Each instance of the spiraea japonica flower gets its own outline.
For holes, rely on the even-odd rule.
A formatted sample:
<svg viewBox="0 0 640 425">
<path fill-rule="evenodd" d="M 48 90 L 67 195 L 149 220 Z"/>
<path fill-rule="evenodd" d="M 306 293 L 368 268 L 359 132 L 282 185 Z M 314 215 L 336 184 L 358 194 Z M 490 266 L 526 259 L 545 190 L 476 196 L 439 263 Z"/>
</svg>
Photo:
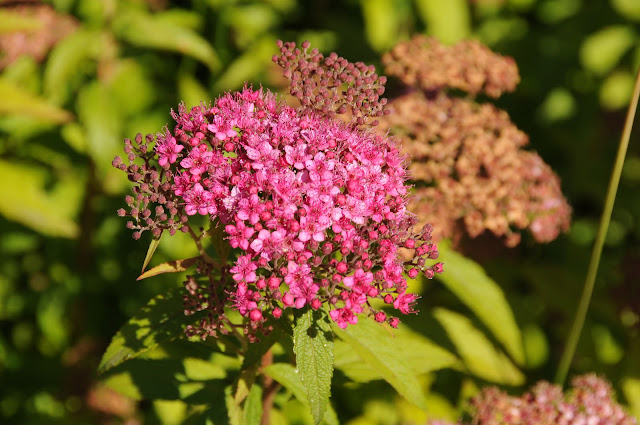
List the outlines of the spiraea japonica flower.
<svg viewBox="0 0 640 425">
<path fill-rule="evenodd" d="M 172 132 L 167 128 L 156 136 L 138 137 L 135 142 L 126 141 L 129 165 L 116 158 L 113 165 L 127 172 L 135 183 L 134 196 L 127 199 L 133 220 L 129 222 L 136 238 L 146 229 L 158 236 L 164 230 L 174 232 L 178 229 L 195 234 L 189 224 L 202 215 L 211 221 L 209 232 L 224 246 L 221 262 L 203 254 L 197 264 L 198 273 L 186 280 L 185 313 L 190 314 L 202 310 L 210 312 L 201 322 L 188 328 L 188 334 L 205 337 L 228 332 L 231 327 L 242 326 L 249 336 L 269 330 L 264 325 L 269 317 L 279 318 L 285 309 L 327 308 L 330 317 L 341 327 L 356 323 L 358 313 L 370 314 L 376 321 L 398 326 L 398 318 L 388 316 L 379 306 L 384 304 L 405 314 L 412 313 L 417 296 L 407 291 L 407 277 L 414 278 L 421 273 L 430 278 L 444 269 L 441 263 L 433 263 L 438 256 L 437 246 L 431 242 L 431 225 L 414 232 L 417 217 L 407 211 L 408 194 L 406 162 L 395 140 L 359 126 L 360 122 L 348 124 L 316 109 L 290 107 L 267 90 L 245 87 L 241 92 L 224 94 L 210 105 L 204 103 L 189 110 L 183 104 L 173 115 L 176 125 Z M 244 325 L 233 323 L 224 310 L 230 306 L 245 318 Z"/>
</svg>

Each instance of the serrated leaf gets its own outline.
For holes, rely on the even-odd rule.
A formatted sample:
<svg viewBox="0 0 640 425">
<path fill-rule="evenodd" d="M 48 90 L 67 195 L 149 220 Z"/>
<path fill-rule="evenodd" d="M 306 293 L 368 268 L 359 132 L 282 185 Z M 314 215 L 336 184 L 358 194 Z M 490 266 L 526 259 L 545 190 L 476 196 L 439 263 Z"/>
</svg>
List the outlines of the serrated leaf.
<svg viewBox="0 0 640 425">
<path fill-rule="evenodd" d="M 415 373 L 410 366 L 405 347 L 399 345 L 390 329 L 367 318 L 363 317 L 356 325 L 349 326 L 345 331 L 334 325 L 333 328 L 339 337 L 352 347 L 362 360 L 368 364 L 381 375 L 383 379 L 387 382 L 403 397 L 422 409 L 427 410 L 426 403 L 422 389 Z"/>
<path fill-rule="evenodd" d="M 300 379 L 297 369 L 292 365 L 284 363 L 274 363 L 263 369 L 263 373 L 269 376 L 281 384 L 285 388 L 292 393 L 294 397 L 302 403 L 308 405 L 305 388 Z M 328 425 L 337 425 L 337 416 L 331 405 L 329 404 L 324 417 L 324 422 Z"/>
<path fill-rule="evenodd" d="M 524 381 L 524 376 L 511 361 L 488 340 L 485 335 L 474 326 L 469 319 L 462 315 L 442 308 L 435 308 L 433 314 L 444 328 L 449 338 L 455 346 L 469 371 L 480 378 L 493 382 L 511 385 L 521 385 Z"/>
<path fill-rule="evenodd" d="M 149 263 L 158 246 L 163 233 L 161 232 L 159 236 L 156 237 L 154 236 L 148 248 L 147 253 L 144 260 L 141 271 L 144 274 L 145 269 Z M 136 280 L 140 280 L 141 277 L 140 277 Z"/>
<path fill-rule="evenodd" d="M 439 260 L 445 264 L 445 272 L 439 275 L 438 279 L 464 303 L 470 308 L 495 336 L 517 363 L 523 365 L 525 360 L 522 336 L 511 309 L 499 285 L 487 275 L 482 267 L 473 261 L 450 249 L 448 245 L 442 242 L 437 245 L 440 253 Z"/>
<path fill-rule="evenodd" d="M 147 14 L 135 11 L 120 14 L 114 21 L 114 32 L 121 38 L 135 45 L 143 47 L 174 51 L 193 57 L 203 62 L 214 72 L 220 70 L 220 62 L 212 46 L 198 34 L 189 28 L 181 26 L 172 19 L 164 19 L 163 13 Z"/>
<path fill-rule="evenodd" d="M 0 214 L 9 219 L 27 226 L 40 233 L 55 237 L 73 238 L 77 236 L 79 228 L 74 218 L 76 214 L 83 188 L 82 182 L 78 178 L 59 181 L 52 191 L 45 190 L 48 177 L 42 170 L 35 167 L 0 160 L 0 178 L 3 183 L 0 186 Z"/>
<path fill-rule="evenodd" d="M 394 343 L 399 347 L 411 347 L 411 350 L 404 350 L 404 355 L 408 365 L 414 374 L 418 375 L 445 368 L 461 368 L 462 366 L 458 358 L 451 353 L 423 336 L 409 330 L 404 326 L 394 331 Z M 340 370 L 348 377 L 357 382 L 367 382 L 373 380 L 383 379 L 382 375 L 368 364 L 362 361 L 359 355 L 353 350 L 349 344 L 341 340 L 335 340 L 335 368 Z"/>
<path fill-rule="evenodd" d="M 4 79 L 0 78 L 0 115 L 19 116 L 28 117 L 51 123 L 62 123 L 70 121 L 73 117 L 69 112 L 49 103 L 43 99 L 35 95 Z"/>
<path fill-rule="evenodd" d="M 307 399 L 315 424 L 319 424 L 322 419 L 329 404 L 331 381 L 333 374 L 333 341 L 330 323 L 326 313 L 322 310 L 315 311 L 309 308 L 302 312 L 297 309 L 294 330 L 294 352 L 296 356 L 296 362 L 300 378 L 305 388 Z"/>
<path fill-rule="evenodd" d="M 154 276 L 161 274 L 168 273 L 173 273 L 185 271 L 190 267 L 196 263 L 200 258 L 199 256 L 181 260 L 176 260 L 160 264 L 141 274 L 136 280 L 138 281 Z"/>
<path fill-rule="evenodd" d="M 103 373 L 110 369 L 151 349 L 157 347 L 160 342 L 171 340 L 182 335 L 184 325 L 192 323 L 198 320 L 202 313 L 189 316 L 184 315 L 182 288 L 174 288 L 166 293 L 156 296 L 120 329 L 113 338 L 102 358 L 98 368 L 98 373 Z"/>
</svg>

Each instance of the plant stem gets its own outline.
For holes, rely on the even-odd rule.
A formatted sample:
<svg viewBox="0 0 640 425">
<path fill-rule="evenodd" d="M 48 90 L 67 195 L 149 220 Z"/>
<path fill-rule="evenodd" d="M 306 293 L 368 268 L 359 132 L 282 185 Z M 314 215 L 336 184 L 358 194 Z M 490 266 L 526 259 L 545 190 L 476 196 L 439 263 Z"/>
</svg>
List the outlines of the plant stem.
<svg viewBox="0 0 640 425">
<path fill-rule="evenodd" d="M 581 334 L 594 287 L 604 242 L 607 234 L 623 166 L 640 95 L 640 69 L 636 77 L 634 91 L 630 103 L 613 170 L 607 191 L 604 208 L 595 240 L 582 294 L 576 315 L 556 375 L 555 382 L 560 385 L 564 384 L 569 369 Z"/>
<path fill-rule="evenodd" d="M 263 403 L 263 409 L 261 421 L 261 425 L 270 425 L 270 415 L 275 397 L 279 388 L 279 383 L 274 380 L 266 374 L 263 374 L 263 384 L 264 388 Z M 273 353 L 270 348 L 262 357 L 261 368 L 264 368 L 273 363 Z"/>
</svg>

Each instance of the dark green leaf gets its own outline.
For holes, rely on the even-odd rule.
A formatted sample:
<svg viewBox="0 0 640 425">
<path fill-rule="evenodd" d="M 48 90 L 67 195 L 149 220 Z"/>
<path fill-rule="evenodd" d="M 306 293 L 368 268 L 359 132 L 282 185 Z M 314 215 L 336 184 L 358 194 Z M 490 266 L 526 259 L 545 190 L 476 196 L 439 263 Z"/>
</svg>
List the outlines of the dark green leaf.
<svg viewBox="0 0 640 425">
<path fill-rule="evenodd" d="M 450 249 L 446 244 L 441 242 L 438 246 L 440 253 L 440 259 L 445 265 L 445 272 L 438 276 L 438 279 L 475 313 L 478 317 L 504 346 L 508 352 L 518 364 L 524 364 L 524 351 L 521 332 L 516 322 L 512 311 L 499 285 L 488 276 L 482 267 L 473 261 Z"/>
<path fill-rule="evenodd" d="M 307 398 L 315 424 L 320 423 L 329 404 L 331 381 L 333 373 L 333 341 L 330 323 L 326 313 L 322 310 L 315 311 L 307 307 L 304 312 L 296 311 L 296 320 L 294 330 L 294 351 L 296 355 L 296 362 L 300 379 L 304 386 Z"/>
<path fill-rule="evenodd" d="M 98 370 L 102 373 L 157 346 L 160 342 L 175 339 L 183 334 L 183 326 L 197 321 L 202 313 L 191 316 L 185 316 L 183 307 L 182 288 L 176 288 L 155 297 L 121 328 L 113 338 L 100 363 Z"/>
<path fill-rule="evenodd" d="M 433 314 L 443 327 L 459 353 L 469 371 L 480 378 L 493 382 L 512 385 L 521 385 L 524 381 L 524 376 L 503 352 L 495 348 L 482 332 L 475 328 L 469 319 L 457 313 L 441 308 L 436 308 Z"/>
<path fill-rule="evenodd" d="M 368 318 L 361 317 L 356 325 L 352 325 L 343 330 L 336 326 L 333 327 L 338 336 L 343 340 L 370 366 L 402 396 L 422 409 L 426 410 L 426 404 L 423 392 L 415 372 L 410 366 L 406 346 L 398 344 L 390 328 L 377 323 Z"/>
</svg>

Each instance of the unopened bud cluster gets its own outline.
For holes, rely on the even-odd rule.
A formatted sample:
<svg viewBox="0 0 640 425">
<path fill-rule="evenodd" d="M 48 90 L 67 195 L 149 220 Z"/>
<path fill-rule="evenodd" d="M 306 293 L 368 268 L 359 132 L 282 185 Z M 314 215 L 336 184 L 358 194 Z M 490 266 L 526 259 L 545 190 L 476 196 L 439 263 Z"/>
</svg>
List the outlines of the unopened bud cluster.
<svg viewBox="0 0 640 425">
<path fill-rule="evenodd" d="M 181 206 L 181 201 L 174 196 L 173 181 L 174 177 L 172 170 L 164 168 L 157 164 L 156 154 L 151 144 L 154 140 L 154 136 L 150 134 L 143 138 L 139 133 L 133 141 L 125 139 L 125 146 L 126 162 L 117 155 L 111 165 L 127 173 L 129 180 L 135 184 L 132 188 L 133 195 L 128 195 L 125 199 L 129 210 L 122 209 L 118 210 L 118 216 L 128 216 L 132 219 L 127 222 L 127 228 L 135 230 L 133 234 L 134 239 L 139 239 L 144 231 L 151 231 L 154 237 L 159 237 L 163 230 L 167 230 L 172 236 L 178 229 L 184 232 L 188 231 L 186 224 L 187 218 Z"/>
<path fill-rule="evenodd" d="M 279 40 L 280 55 L 274 55 L 273 61 L 284 69 L 284 75 L 290 83 L 290 94 L 300 100 L 303 108 L 314 109 L 320 112 L 325 116 L 330 117 L 336 114 L 349 114 L 353 123 L 357 125 L 370 124 L 374 127 L 378 122 L 377 118 L 389 113 L 383 110 L 387 102 L 386 98 L 381 97 L 385 90 L 386 77 L 377 75 L 373 66 L 360 62 L 352 63 L 333 52 L 326 58 L 315 48 L 309 51 L 309 42 L 304 42 L 300 48 L 296 48 L 296 44 L 292 42 L 283 43 Z"/>
<path fill-rule="evenodd" d="M 408 195 L 406 161 L 393 139 L 335 119 L 315 108 L 292 108 L 267 91 L 246 87 L 241 92 L 225 94 L 210 105 L 202 104 L 187 111 L 183 104 L 173 116 L 177 124 L 173 130 L 158 134 L 151 148 L 152 137 L 124 142 L 130 165 L 116 157 L 113 165 L 127 172 L 134 183 L 134 196 L 127 199 L 136 232 L 188 229 L 190 216 L 205 216 L 228 248 L 221 265 L 203 257 L 198 263 L 198 273 L 186 280 L 185 313 L 207 311 L 208 315 L 199 323 L 187 328 L 188 334 L 205 337 L 227 332 L 233 325 L 225 313 L 225 307 L 232 307 L 246 319 L 241 326 L 251 338 L 258 331 L 268 331 L 267 318 L 280 318 L 286 309 L 327 308 L 332 319 L 341 327 L 356 323 L 358 314 L 363 313 L 396 327 L 400 321 L 371 304 L 376 299 L 403 314 L 412 313 L 417 296 L 407 291 L 407 277 L 414 278 L 421 274 L 429 278 L 443 271 L 442 264 L 433 262 L 438 256 L 437 246 L 431 242 L 432 227 L 427 225 L 417 232 L 412 230 L 418 219 L 407 211 Z M 361 105 L 374 105 L 378 95 Z"/>
<path fill-rule="evenodd" d="M 569 227 L 571 210 L 561 191 L 559 178 L 537 154 L 523 149 L 528 143 L 528 137 L 511 122 L 507 113 L 489 104 L 477 103 L 470 99 L 452 96 L 444 86 L 467 90 L 473 95 L 482 90 L 493 96 L 513 89 L 519 78 L 513 61 L 492 53 L 475 42 L 466 42 L 449 48 L 439 45 L 435 40 L 418 37 L 412 41 L 397 46 L 384 60 L 388 65 L 387 71 L 414 85 L 413 90 L 389 103 L 391 114 L 381 120 L 380 131 L 391 131 L 402 139 L 405 150 L 413 159 L 409 169 L 416 187 L 410 209 L 420 217 L 428 217 L 436 230 L 436 237 L 460 237 L 462 228 L 473 238 L 487 231 L 504 239 L 507 246 L 517 245 L 521 238 L 519 230 L 528 229 L 537 242 L 550 242 Z M 475 71 L 456 71 L 461 64 L 474 64 Z M 446 68 L 440 68 L 443 63 L 453 62 Z M 460 64 L 452 65 L 456 58 Z"/>
</svg>

